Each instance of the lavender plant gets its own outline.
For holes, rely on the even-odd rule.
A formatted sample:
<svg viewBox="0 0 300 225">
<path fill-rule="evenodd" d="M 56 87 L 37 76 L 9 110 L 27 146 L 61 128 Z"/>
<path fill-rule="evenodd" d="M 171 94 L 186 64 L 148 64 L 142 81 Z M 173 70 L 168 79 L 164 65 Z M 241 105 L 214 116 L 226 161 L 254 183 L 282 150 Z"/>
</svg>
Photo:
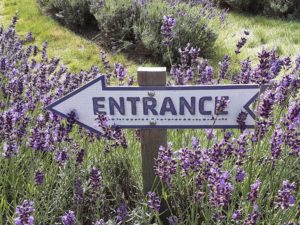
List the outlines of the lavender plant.
<svg viewBox="0 0 300 225">
<path fill-rule="evenodd" d="M 0 103 L 0 138 L 1 156 L 0 160 L 1 224 L 76 224 L 107 224 L 115 222 L 121 224 L 150 224 L 154 214 L 158 213 L 161 203 L 165 202 L 171 215 L 167 218 L 168 224 L 279 224 L 296 224 L 299 220 L 300 194 L 299 190 L 300 122 L 300 103 L 299 99 L 300 77 L 300 57 L 293 61 L 290 57 L 279 57 L 274 50 L 263 49 L 258 55 L 257 62 L 249 58 L 242 61 L 239 73 L 231 78 L 234 83 L 269 85 L 268 89 L 263 92 L 256 104 L 257 114 L 257 121 L 255 129 L 245 130 L 246 113 L 242 111 L 237 119 L 240 125 L 240 130 L 215 130 L 211 129 L 199 131 L 170 132 L 172 144 L 161 147 L 153 169 L 161 183 L 162 190 L 153 190 L 143 199 L 141 184 L 141 171 L 139 154 L 138 131 L 125 131 L 108 126 L 106 116 L 98 115 L 97 125 L 104 131 L 101 136 L 89 133 L 75 124 L 76 112 L 70 112 L 68 119 L 63 119 L 43 109 L 46 105 L 98 76 L 102 72 L 96 65 L 88 71 L 84 71 L 74 74 L 56 58 L 49 58 L 46 43 L 41 48 L 28 41 L 35 38 L 27 34 L 24 41 L 16 32 L 15 27 L 18 18 L 16 16 L 9 27 L 0 29 Z M 207 59 L 199 58 L 199 48 L 190 44 L 181 47 L 178 52 L 179 58 L 172 68 L 174 84 L 213 84 L 227 82 L 230 66 L 229 59 L 225 56 L 221 63 L 218 75 Z M 120 78 L 124 81 L 124 68 L 119 63 L 115 72 L 107 66 L 105 73 L 117 75 L 111 78 L 114 82 Z M 227 99 L 219 98 L 217 104 L 217 114 L 223 113 L 227 106 Z M 107 59 L 103 57 L 103 63 L 108 65 Z M 156 215 L 157 223 L 162 223 Z"/>
</svg>

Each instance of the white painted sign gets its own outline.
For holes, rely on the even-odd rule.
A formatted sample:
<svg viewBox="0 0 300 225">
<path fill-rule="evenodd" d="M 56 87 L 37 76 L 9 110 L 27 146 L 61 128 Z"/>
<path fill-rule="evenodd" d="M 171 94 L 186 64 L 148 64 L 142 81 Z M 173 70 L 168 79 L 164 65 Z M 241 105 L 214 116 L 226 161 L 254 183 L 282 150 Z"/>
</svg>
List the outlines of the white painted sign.
<svg viewBox="0 0 300 225">
<path fill-rule="evenodd" d="M 124 128 L 229 128 L 238 128 L 237 117 L 241 111 L 247 112 L 246 127 L 253 128 L 255 124 L 255 115 L 250 108 L 250 104 L 254 102 L 258 95 L 259 89 L 259 85 L 210 85 L 188 86 L 148 86 L 138 87 L 128 86 L 108 87 L 105 83 L 105 76 L 100 76 L 82 87 L 51 104 L 46 108 L 55 113 L 65 117 L 73 110 L 76 112 L 78 123 L 88 129 L 95 132 L 101 132 L 100 128 L 97 127 L 95 118 L 97 114 L 107 114 L 110 124 Z M 217 98 L 223 97 L 229 100 L 228 105 L 221 114 L 216 115 L 216 104 Z"/>
</svg>

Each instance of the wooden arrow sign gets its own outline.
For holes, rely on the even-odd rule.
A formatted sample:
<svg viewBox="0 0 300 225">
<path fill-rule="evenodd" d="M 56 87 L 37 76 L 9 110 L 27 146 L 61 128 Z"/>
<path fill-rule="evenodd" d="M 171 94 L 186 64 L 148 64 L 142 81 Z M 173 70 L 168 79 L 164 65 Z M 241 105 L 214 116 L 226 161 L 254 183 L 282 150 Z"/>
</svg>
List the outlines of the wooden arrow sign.
<svg viewBox="0 0 300 225">
<path fill-rule="evenodd" d="M 77 122 L 84 127 L 95 132 L 101 132 L 100 128 L 97 127 L 95 119 L 97 114 L 107 114 L 110 124 L 124 128 L 228 128 L 238 128 L 237 117 L 241 111 L 247 112 L 246 128 L 253 128 L 255 124 L 255 115 L 250 106 L 258 96 L 260 90 L 258 85 L 207 85 L 185 86 L 145 86 L 141 87 L 127 86 L 106 86 L 105 80 L 105 76 L 101 76 L 51 104 L 46 108 L 55 113 L 65 117 L 72 111 L 75 111 L 78 117 Z M 216 102 L 219 97 L 223 97 L 229 100 L 227 108 L 220 114 L 216 116 Z"/>
</svg>

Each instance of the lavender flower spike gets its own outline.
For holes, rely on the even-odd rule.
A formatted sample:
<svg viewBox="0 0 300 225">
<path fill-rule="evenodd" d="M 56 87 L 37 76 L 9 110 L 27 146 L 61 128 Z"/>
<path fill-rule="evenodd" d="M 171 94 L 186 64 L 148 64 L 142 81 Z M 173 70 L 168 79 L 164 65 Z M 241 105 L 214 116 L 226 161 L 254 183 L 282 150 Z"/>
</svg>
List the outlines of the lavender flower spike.
<svg viewBox="0 0 300 225">
<path fill-rule="evenodd" d="M 63 217 L 62 215 L 62 221 L 63 225 L 75 225 L 76 219 L 75 215 L 73 211 L 69 210 Z"/>
<path fill-rule="evenodd" d="M 119 79 L 120 83 L 121 82 L 124 80 L 127 73 L 127 71 L 125 67 L 120 63 L 117 63 L 113 66 L 115 67 L 114 70 L 115 77 Z"/>
<path fill-rule="evenodd" d="M 286 209 L 295 205 L 296 200 L 293 195 L 294 191 L 295 193 L 296 187 L 295 183 L 289 183 L 288 179 L 282 182 L 284 183 L 283 184 L 281 190 L 278 191 L 278 195 L 277 197 L 276 204 L 282 208 L 280 209 Z"/>
<path fill-rule="evenodd" d="M 34 203 L 31 201 L 24 200 L 24 201 L 22 204 L 22 205 L 16 207 L 16 212 L 18 216 L 15 220 L 15 224 L 18 225 L 33 225 L 34 223 L 34 218 L 32 215 L 32 214 L 34 210 Z"/>
<path fill-rule="evenodd" d="M 174 17 L 170 15 L 163 17 L 163 21 L 162 23 L 161 30 L 162 40 L 163 38 L 162 44 L 167 46 L 171 45 L 172 41 L 175 36 L 174 30 L 173 30 L 176 24 L 176 21 Z"/>
<path fill-rule="evenodd" d="M 34 182 L 35 180 L 35 186 L 42 185 L 44 181 L 44 174 L 41 170 L 37 170 L 35 173 Z"/>
<path fill-rule="evenodd" d="M 148 202 L 148 206 L 152 209 L 158 212 L 159 212 L 160 208 L 160 202 L 161 202 L 158 196 L 153 192 L 148 192 L 147 195 L 149 199 Z"/>
<path fill-rule="evenodd" d="M 128 212 L 126 204 L 121 204 L 117 209 L 117 221 L 120 222 L 124 222 L 126 219 L 128 215 Z"/>
<path fill-rule="evenodd" d="M 99 220 L 92 224 L 93 225 L 105 225 L 105 221 L 102 219 Z"/>
<path fill-rule="evenodd" d="M 255 202 L 258 197 L 260 185 L 262 183 L 258 180 L 256 180 L 256 182 L 251 185 L 251 190 L 248 195 L 248 200 L 249 200 L 253 203 Z"/>
<path fill-rule="evenodd" d="M 226 109 L 230 101 L 224 97 L 222 95 L 221 99 L 220 96 L 217 100 L 216 106 L 216 110 L 215 114 L 218 115 L 223 114 L 225 109 Z"/>
<path fill-rule="evenodd" d="M 219 79 L 218 81 L 225 79 L 230 65 L 230 57 L 227 55 L 225 55 L 223 60 L 220 62 L 219 63 L 219 69 L 220 67 L 219 75 Z"/>
</svg>

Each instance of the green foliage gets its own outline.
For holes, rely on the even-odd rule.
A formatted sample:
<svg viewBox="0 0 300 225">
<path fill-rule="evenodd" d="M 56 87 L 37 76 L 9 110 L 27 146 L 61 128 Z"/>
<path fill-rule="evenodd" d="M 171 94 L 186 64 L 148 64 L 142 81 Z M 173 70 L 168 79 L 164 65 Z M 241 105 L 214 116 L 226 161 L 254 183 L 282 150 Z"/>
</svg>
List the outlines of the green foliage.
<svg viewBox="0 0 300 225">
<path fill-rule="evenodd" d="M 131 0 L 107 0 L 103 6 L 94 3 L 90 5 L 90 10 L 96 19 L 98 27 L 100 31 L 101 38 L 105 42 L 104 44 L 114 48 L 119 44 L 125 41 L 133 42 L 134 40 L 133 25 L 135 21 L 139 15 L 139 9 L 136 4 L 133 4 Z"/>
<path fill-rule="evenodd" d="M 184 46 L 188 43 L 195 47 L 200 47 L 202 56 L 207 56 L 212 52 L 212 48 L 217 37 L 216 30 L 212 28 L 217 24 L 213 18 L 217 18 L 219 12 L 214 7 L 204 10 L 204 6 L 200 4 L 193 6 L 187 3 L 178 3 L 171 7 L 169 2 L 163 0 L 148 2 L 144 5 L 140 3 L 129 0 L 108 0 L 102 3 L 98 1 L 93 1 L 65 0 L 61 1 L 57 0 L 38 0 L 42 8 L 44 8 L 53 15 L 58 16 L 66 24 L 71 27 L 85 25 L 92 16 L 96 20 L 99 30 L 102 44 L 114 50 L 117 50 L 129 44 L 136 44 L 143 47 L 142 49 L 150 52 L 151 55 L 157 59 L 164 62 L 169 62 L 169 56 L 173 58 L 177 52 L 178 48 Z M 172 15 L 176 20 L 176 25 L 174 29 L 176 36 L 168 51 L 162 44 L 161 28 L 164 15 Z"/>
<path fill-rule="evenodd" d="M 225 1 L 230 7 L 240 10 L 246 10 L 250 9 L 251 5 L 257 0 L 225 0 Z"/>
<path fill-rule="evenodd" d="M 211 21 L 201 14 L 202 6 L 196 6 L 192 7 L 189 5 L 184 3 L 175 5 L 174 7 L 170 7 L 166 2 L 160 1 L 147 3 L 147 9 L 142 11 L 140 19 L 137 22 L 134 27 L 136 38 L 141 41 L 145 48 L 151 51 L 154 57 L 161 60 L 162 59 L 165 63 L 170 61 L 169 57 L 175 59 L 179 48 L 185 46 L 189 43 L 193 46 L 201 48 L 201 56 L 208 56 L 212 51 L 213 46 L 217 36 L 216 32 L 213 28 L 215 21 Z M 174 28 L 174 32 L 175 36 L 170 46 L 163 46 L 162 41 L 161 28 L 164 15 L 170 15 L 176 20 L 176 24 Z"/>
<path fill-rule="evenodd" d="M 45 11 L 49 13 L 61 22 L 72 28 L 77 29 L 86 25 L 92 20 L 92 16 L 89 11 L 89 7 L 88 2 L 87 0 L 37 0 L 40 5 Z"/>
<path fill-rule="evenodd" d="M 244 11 L 251 13 L 261 13 L 270 16 L 275 16 L 291 18 L 296 19 L 300 19 L 300 1 L 298 0 L 245 0 L 225 0 L 225 1 L 228 5 L 234 9 Z M 219 0 L 220 4 L 222 1 Z"/>
<path fill-rule="evenodd" d="M 300 19 L 300 1 L 298 0 L 288 0 L 290 1 L 284 0 L 266 0 L 265 4 L 264 13 L 268 15 L 286 16 L 287 17 L 291 18 Z"/>
</svg>

